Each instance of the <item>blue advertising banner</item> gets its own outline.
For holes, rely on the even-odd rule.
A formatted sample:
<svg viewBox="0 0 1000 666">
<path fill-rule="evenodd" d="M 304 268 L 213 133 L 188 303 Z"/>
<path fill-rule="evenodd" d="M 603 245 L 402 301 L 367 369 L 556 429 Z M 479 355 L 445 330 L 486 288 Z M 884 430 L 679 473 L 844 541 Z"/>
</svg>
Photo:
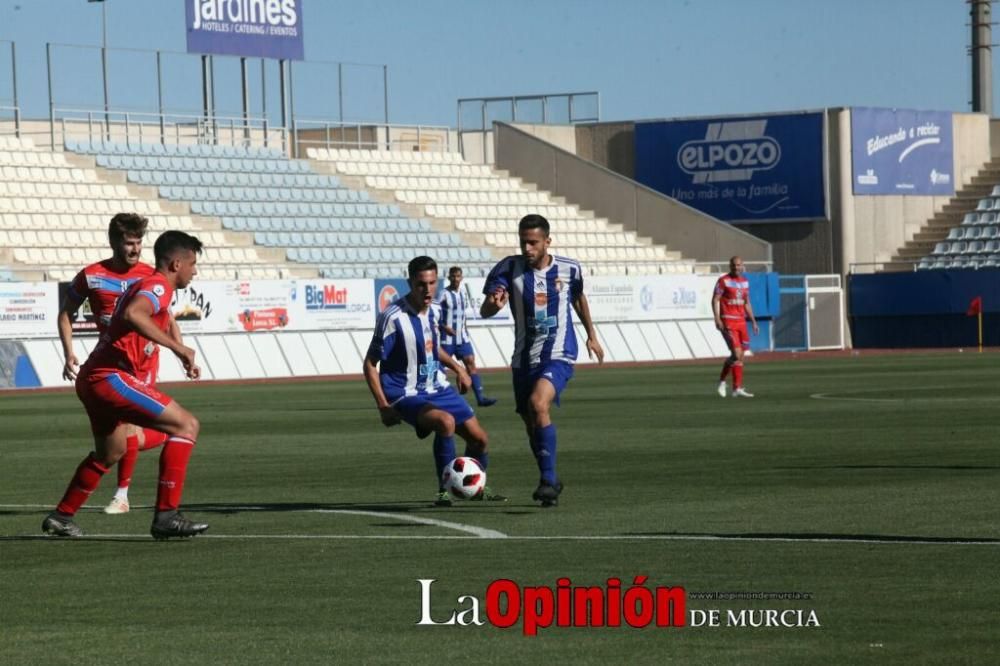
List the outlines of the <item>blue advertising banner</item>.
<svg viewBox="0 0 1000 666">
<path fill-rule="evenodd" d="M 723 221 L 774 221 L 794 219 L 821 219 L 826 217 L 824 174 L 824 132 L 823 113 L 816 113 L 648 122 L 635 124 L 635 180 Z"/>
<path fill-rule="evenodd" d="M 187 43 L 187 53 L 230 55 L 280 59 L 300 60 L 304 58 L 302 11 L 302 0 L 185 0 Z"/>
<path fill-rule="evenodd" d="M 407 280 L 403 278 L 390 278 L 388 279 L 376 279 L 373 281 L 374 287 L 374 294 L 375 312 L 376 316 L 382 312 L 397 299 L 406 295 L 410 290 Z"/>
<path fill-rule="evenodd" d="M 951 112 L 940 112 L 873 108 L 851 108 L 853 194 L 860 195 L 949 195 L 954 193 L 954 169 Z"/>
</svg>

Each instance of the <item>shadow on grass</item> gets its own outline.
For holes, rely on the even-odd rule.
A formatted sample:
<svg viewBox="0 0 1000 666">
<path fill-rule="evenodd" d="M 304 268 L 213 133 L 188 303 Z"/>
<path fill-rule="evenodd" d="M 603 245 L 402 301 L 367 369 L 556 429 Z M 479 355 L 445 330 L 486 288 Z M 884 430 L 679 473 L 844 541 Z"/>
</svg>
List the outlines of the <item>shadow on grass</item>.
<svg viewBox="0 0 1000 666">
<path fill-rule="evenodd" d="M 992 465 L 905 465 L 898 464 L 865 465 L 859 464 L 855 465 L 802 466 L 778 466 L 773 469 L 797 470 L 816 469 L 866 470 L 868 469 L 877 470 L 891 469 L 910 470 L 944 470 L 967 471 L 1000 470 L 1000 466 Z"/>
<path fill-rule="evenodd" d="M 147 535 L 125 536 L 95 536 L 85 535 L 82 537 L 63 537 L 44 535 L 4 535 L 0 537 L 0 542 L 7 542 L 42 541 L 66 543 L 75 542 L 119 542 L 124 543 L 149 542 L 156 541 Z M 190 539 L 175 539 L 175 541 L 185 541 Z"/>
<path fill-rule="evenodd" d="M 933 536 L 865 534 L 813 533 L 809 532 L 795 533 L 768 532 L 723 533 L 674 532 L 626 532 L 620 536 L 663 538 L 741 541 L 787 541 L 818 542 L 873 542 L 896 543 L 947 544 L 1000 544 L 1000 538 L 980 537 L 955 537 Z"/>
</svg>

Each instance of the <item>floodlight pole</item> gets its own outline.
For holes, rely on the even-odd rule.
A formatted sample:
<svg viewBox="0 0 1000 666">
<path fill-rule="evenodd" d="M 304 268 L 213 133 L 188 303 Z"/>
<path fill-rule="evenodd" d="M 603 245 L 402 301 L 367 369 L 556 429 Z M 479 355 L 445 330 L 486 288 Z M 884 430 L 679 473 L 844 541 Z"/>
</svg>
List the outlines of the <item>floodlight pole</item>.
<svg viewBox="0 0 1000 666">
<path fill-rule="evenodd" d="M 972 111 L 992 115 L 992 61 L 991 8 L 992 0 L 967 0 L 971 6 L 971 44 L 970 53 L 972 61 Z"/>
</svg>

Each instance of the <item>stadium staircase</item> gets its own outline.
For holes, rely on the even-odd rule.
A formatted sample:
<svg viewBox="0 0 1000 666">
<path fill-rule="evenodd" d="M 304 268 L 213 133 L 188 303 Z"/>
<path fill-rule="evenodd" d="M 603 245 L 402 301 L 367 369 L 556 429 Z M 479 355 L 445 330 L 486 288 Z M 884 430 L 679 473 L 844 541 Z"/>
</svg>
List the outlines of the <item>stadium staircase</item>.
<svg viewBox="0 0 1000 666">
<path fill-rule="evenodd" d="M 308 148 L 307 155 L 319 168 L 336 175 L 347 185 L 368 191 L 377 201 L 394 203 L 412 216 L 429 218 L 436 228 L 457 233 L 468 246 L 490 248 L 494 258 L 519 253 L 515 222 L 529 212 L 541 213 L 551 222 L 553 233 L 552 251 L 565 254 L 585 262 L 589 273 L 598 275 L 688 273 L 693 272 L 693 262 L 682 260 L 680 255 L 609 222 L 518 179 L 484 165 L 466 163 L 458 153 L 389 151 L 348 149 Z"/>
<path fill-rule="evenodd" d="M 909 270 L 912 265 L 916 270 L 996 268 L 1000 267 L 1000 178 L 1000 158 L 994 158 L 973 177 L 969 185 L 956 193 L 896 254 L 887 270 Z"/>
</svg>

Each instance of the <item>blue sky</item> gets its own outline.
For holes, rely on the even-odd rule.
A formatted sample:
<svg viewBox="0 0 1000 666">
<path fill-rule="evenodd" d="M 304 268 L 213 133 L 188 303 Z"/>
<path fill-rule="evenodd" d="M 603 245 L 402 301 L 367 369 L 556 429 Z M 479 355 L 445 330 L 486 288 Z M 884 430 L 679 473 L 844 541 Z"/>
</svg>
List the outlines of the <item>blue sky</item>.
<svg viewBox="0 0 1000 666">
<path fill-rule="evenodd" d="M 745 113 L 839 106 L 879 106 L 958 111 L 969 111 L 970 87 L 968 8 L 964 0 L 504 0 L 303 0 L 305 50 L 308 61 L 342 61 L 388 65 L 390 122 L 455 126 L 457 98 L 585 91 L 600 92 L 602 120 L 615 120 Z M 79 0 L 0 0 L 0 40 L 16 41 L 20 104 L 27 116 L 44 117 L 48 111 L 44 43 L 101 44 L 101 5 Z M 108 42 L 111 47 L 185 51 L 184 0 L 107 0 Z M 98 107 L 102 101 L 97 50 L 54 47 L 57 107 Z M 155 62 L 152 56 L 133 52 L 111 53 L 111 106 L 156 110 Z M 336 65 L 313 63 L 295 65 L 296 114 L 302 117 L 337 119 Z M 382 68 L 349 66 L 345 78 L 345 120 L 382 120 Z M 200 101 L 197 58 L 181 55 L 164 56 L 165 97 L 169 108 L 197 110 Z M 217 60 L 217 106 L 226 114 L 240 111 L 236 59 Z M 0 106 L 11 99 L 9 46 L 0 43 Z M 272 118 L 277 105 L 277 77 L 274 65 L 268 67 L 267 102 Z M 250 76 L 255 114 L 261 107 L 259 64 L 255 62 Z"/>
</svg>

